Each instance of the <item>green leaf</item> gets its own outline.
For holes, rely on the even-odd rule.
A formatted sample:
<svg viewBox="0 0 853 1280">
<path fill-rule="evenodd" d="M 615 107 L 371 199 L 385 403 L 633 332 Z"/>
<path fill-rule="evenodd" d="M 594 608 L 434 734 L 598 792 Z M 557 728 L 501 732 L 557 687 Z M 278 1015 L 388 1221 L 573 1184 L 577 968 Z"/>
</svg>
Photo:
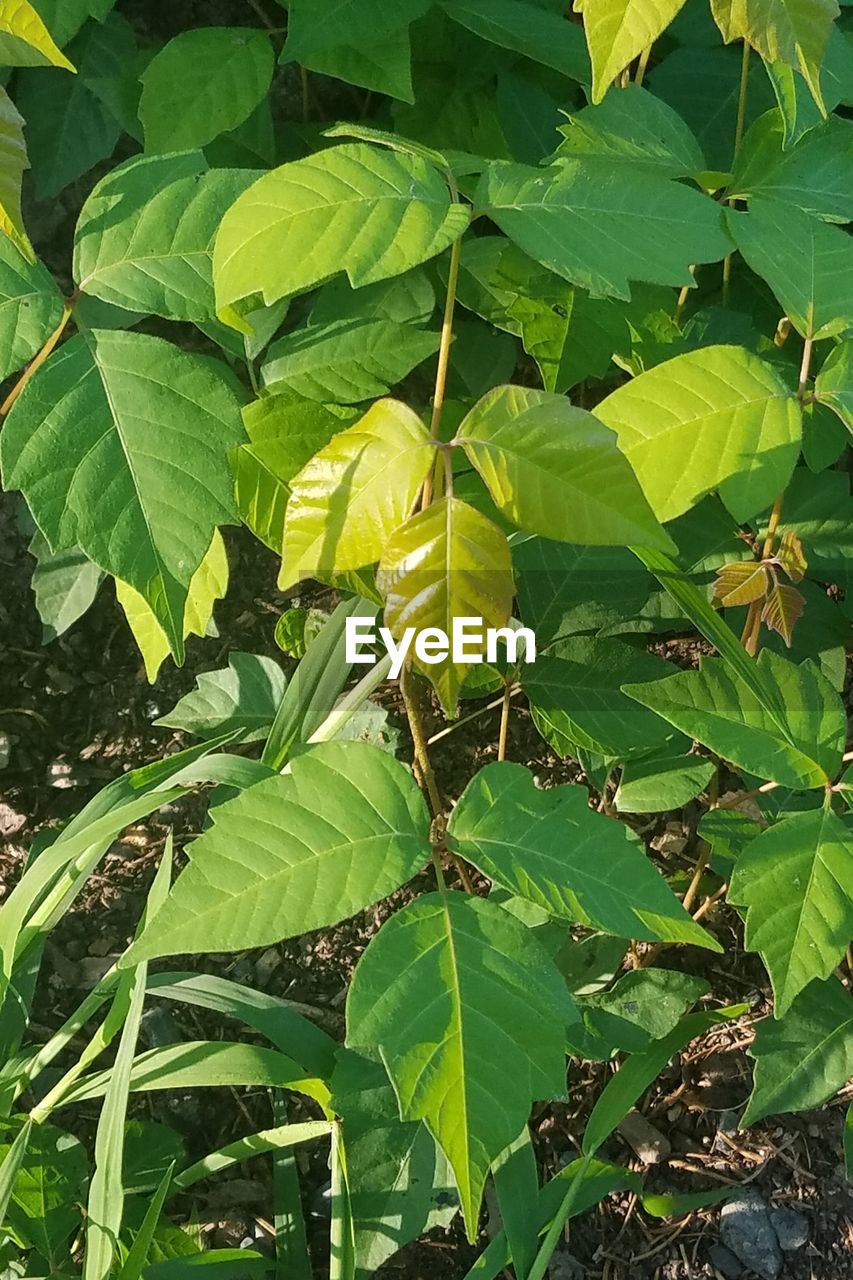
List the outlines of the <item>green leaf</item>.
<svg viewBox="0 0 853 1280">
<path fill-rule="evenodd" d="M 788 205 L 832 222 L 846 223 L 853 218 L 853 123 L 834 117 L 809 132 L 788 150 L 784 150 L 784 125 L 780 111 L 774 110 L 759 118 L 747 134 L 738 155 L 732 180 L 728 190 L 729 198 L 751 199 L 757 196 Z"/>
<path fill-rule="evenodd" d="M 746 1013 L 747 1006 L 742 1005 L 686 1015 L 667 1036 L 654 1042 L 646 1052 L 631 1055 L 621 1066 L 619 1071 L 611 1077 L 596 1102 L 589 1117 L 583 1137 L 582 1148 L 585 1155 L 594 1154 L 660 1073 L 669 1060 L 695 1038 L 715 1026 Z"/>
<path fill-rule="evenodd" d="M 538 646 L 542 648 L 553 640 L 587 632 L 594 632 L 640 612 L 654 589 L 654 581 L 628 549 L 584 547 L 532 537 L 513 544 L 513 561 L 516 574 L 519 617 L 524 624 L 535 628 Z"/>
<path fill-rule="evenodd" d="M 86 1185 L 88 1173 L 86 1151 L 78 1139 L 49 1124 L 33 1125 L 13 1186 L 4 1225 L 12 1228 L 30 1242 L 43 1258 L 51 1260 L 67 1256 L 65 1246 L 70 1236 L 81 1224 L 80 1196 Z M 4 1144 L 0 1149 L 0 1160 L 7 1156 L 10 1148 Z"/>
<path fill-rule="evenodd" d="M 505 535 L 492 521 L 458 498 L 444 497 L 407 521 L 393 533 L 384 550 L 376 577 L 377 588 L 384 599 L 384 622 L 395 638 L 401 639 L 408 628 L 415 628 L 416 633 L 437 628 L 451 638 L 456 618 L 480 619 L 485 627 L 497 629 L 505 627 L 509 621 L 514 593 L 510 551 Z M 447 653 L 442 659 L 427 666 L 417 662 L 434 683 L 447 714 L 454 715 L 461 685 L 471 664 L 452 661 Z M 479 641 L 472 639 L 466 642 L 467 651 L 481 656 L 485 653 L 485 635 L 481 627 Z"/>
<path fill-rule="evenodd" d="M 135 55 L 135 41 L 132 30 L 124 18 L 112 13 L 104 26 L 94 23 L 87 26 L 68 48 L 80 71 L 76 76 L 50 69 L 28 69 L 19 73 L 16 95 L 17 104 L 26 122 L 26 137 L 37 197 L 43 200 L 52 198 L 113 153 L 121 133 L 120 125 L 90 88 L 90 79 L 119 73 L 125 63 Z"/>
<path fill-rule="evenodd" d="M 182 661 L 184 612 L 190 584 L 207 551 L 216 525 L 235 519 L 227 449 L 242 439 L 238 405 L 231 387 L 208 360 L 184 352 L 159 339 L 135 333 L 92 330 L 65 343 L 27 384 L 5 423 L 0 450 L 5 486 L 22 489 L 39 527 L 54 551 L 78 545 L 98 566 L 131 585 L 145 599 L 165 631 L 175 658 Z M 174 485 L 180 485 L 181 504 L 171 501 Z"/>
<path fill-rule="evenodd" d="M 572 1024 L 568 1031 L 568 1049 L 571 1056 L 606 1061 L 616 1052 L 644 1052 L 652 1042 L 671 1033 L 681 1018 L 698 999 L 710 990 L 703 979 L 679 972 L 651 968 L 627 973 L 618 980 L 610 991 L 579 1000 L 582 1024 Z"/>
<path fill-rule="evenodd" d="M 712 12 L 726 43 L 741 39 L 747 42 L 768 62 L 785 64 L 800 71 L 806 80 L 813 95 L 820 106 L 819 73 L 832 26 L 840 11 L 836 0 L 711 0 Z"/>
<path fill-rule="evenodd" d="M 298 62 L 306 69 L 410 103 L 414 102 L 411 68 L 411 43 L 408 27 L 402 27 L 380 38 L 375 38 L 370 27 L 360 24 L 348 42 L 316 50 L 300 57 Z M 281 57 L 282 63 L 291 61 L 291 41 L 289 37 Z M 291 29 L 291 16 L 296 8 L 298 13 L 303 6 L 291 4 L 289 8 L 288 34 Z"/>
<path fill-rule="evenodd" d="M 226 595 L 229 576 L 227 552 L 221 534 L 216 531 L 206 554 L 190 582 L 183 618 L 183 636 L 185 640 L 191 635 L 206 636 L 210 628 L 215 602 Z M 163 662 L 169 656 L 170 646 L 165 630 L 144 598 L 126 582 L 116 579 L 116 599 L 121 606 L 143 659 L 149 683 L 153 684 Z"/>
<path fill-rule="evenodd" d="M 765 1018 L 757 1024 L 754 1041 L 747 1052 L 755 1061 L 753 1090 L 741 1122 L 744 1127 L 768 1116 L 820 1107 L 853 1076 L 853 996 L 835 977 L 823 982 L 814 982 L 800 995 L 783 1019 Z"/>
<path fill-rule="evenodd" d="M 760 677 L 774 685 L 785 714 L 780 724 L 770 703 L 736 677 L 720 659 L 702 659 L 699 670 L 683 671 L 662 681 L 624 686 L 624 691 L 727 760 L 756 775 L 796 789 L 825 787 L 838 773 L 846 735 L 846 720 L 841 700 L 824 675 L 809 661 L 797 666 L 766 649 L 761 651 L 756 666 Z"/>
<path fill-rule="evenodd" d="M 668 27 L 684 4 L 683 0 L 584 0 L 576 0 L 575 9 L 581 11 L 593 69 L 592 102 L 601 102 L 611 84 L 630 62 L 652 44 Z"/>
<path fill-rule="evenodd" d="M 34 67 L 47 65 L 64 68 L 73 72 L 75 68 L 54 41 L 38 10 L 27 0 L 4 0 L 0 14 L 0 64 L 5 66 Z"/>
<path fill-rule="evenodd" d="M 784 146 L 789 147 L 812 128 L 821 123 L 823 116 L 811 95 L 802 76 L 784 63 L 766 63 L 765 66 L 784 120 L 785 131 Z M 853 65 L 849 35 L 841 31 L 839 27 L 833 25 L 820 71 L 820 93 L 827 112 L 832 112 L 841 103 L 853 99 Z"/>
<path fill-rule="evenodd" d="M 720 951 L 719 944 L 691 919 L 645 853 L 640 842 L 624 824 L 590 810 L 586 788 L 568 784 L 545 791 L 538 789 L 528 768 L 503 761 L 485 766 L 469 784 L 451 816 L 448 833 L 453 849 L 510 892 L 536 903 L 557 918 L 581 923 L 621 937 L 689 943 Z"/>
<path fill-rule="evenodd" d="M 637 679 L 658 680 L 672 673 L 673 668 L 657 656 L 613 639 L 576 637 L 561 641 L 552 652 L 538 656 L 537 661 L 522 672 L 522 685 L 529 700 L 537 728 L 560 755 L 572 755 L 579 749 L 593 752 L 612 759 L 622 760 L 645 754 L 655 746 L 662 747 L 674 737 L 670 726 L 655 713 L 646 711 L 638 715 L 631 701 L 622 691 L 622 686 Z"/>
<path fill-rule="evenodd" d="M 677 47 L 650 70 L 647 82 L 654 93 L 678 112 L 699 141 L 710 169 L 725 172 L 732 167 L 739 105 L 742 58 L 740 50 L 711 47 Z M 753 57 L 748 72 L 744 119 L 747 128 L 757 116 L 774 106 L 773 93 L 761 62 Z"/>
<path fill-rule="evenodd" d="M 647 171 L 632 171 L 630 181 L 614 182 L 610 161 L 602 156 L 564 159 L 546 169 L 499 162 L 488 165 L 475 192 L 475 205 L 527 253 L 555 273 L 599 296 L 630 297 L 630 280 L 673 285 L 694 285 L 690 264 L 718 261 L 732 249 L 717 205 L 706 196 Z"/>
<path fill-rule="evenodd" d="M 845 1170 L 848 1181 L 853 1180 L 853 1102 L 848 1107 L 845 1117 L 843 1137 L 843 1142 L 845 1161 Z"/>
<path fill-rule="evenodd" d="M 224 132 L 235 129 L 247 119 L 266 95 L 271 83 L 274 66 L 274 55 L 268 34 L 256 28 L 228 27 L 204 27 L 182 32 L 169 41 L 154 57 L 141 76 L 142 86 L 139 115 L 144 131 L 146 152 L 185 151 L 204 146 Z"/>
<path fill-rule="evenodd" d="M 642 169 L 666 178 L 691 177 L 705 168 L 705 161 L 698 141 L 679 115 L 662 100 L 633 83 L 623 89 L 612 89 L 599 105 L 587 107 L 576 113 L 570 113 L 568 123 L 559 127 L 563 138 L 555 158 L 593 156 L 605 158 L 612 164 L 631 165 L 625 171 L 626 181 L 632 181 L 634 173 Z"/>
<path fill-rule="evenodd" d="M 76 546 L 53 554 L 42 534 L 37 531 L 30 542 L 29 551 L 37 560 L 31 581 L 37 611 L 43 625 L 43 640 L 47 642 L 61 635 L 86 612 L 93 602 L 103 577 L 101 571 Z"/>
<path fill-rule="evenodd" d="M 751 201 L 748 213 L 728 210 L 727 217 L 732 236 L 747 263 L 770 287 L 784 311 L 802 336 L 817 339 L 843 335 L 853 327 L 853 243 L 846 232 L 792 207 L 756 197 Z"/>
<path fill-rule="evenodd" d="M 212 277 L 213 239 L 224 212 L 256 176 L 249 170 L 210 170 L 201 151 L 175 155 L 135 157 L 114 169 L 98 183 L 83 206 L 75 232 L 74 279 L 80 290 L 114 305 L 175 320 L 206 321 L 215 317 Z"/>
<path fill-rule="evenodd" d="M 406 520 L 435 456 L 425 427 L 414 411 L 395 399 L 378 400 L 358 422 L 340 433 L 314 456 L 292 481 L 284 528 L 283 559 L 279 585 L 282 589 L 302 577 L 358 569 L 378 561 L 391 534 Z"/>
<path fill-rule="evenodd" d="M 158 725 L 181 729 L 199 738 L 216 737 L 225 732 L 239 731 L 241 741 L 248 742 L 266 738 L 286 685 L 285 677 L 277 663 L 263 655 L 235 652 L 229 655 L 228 667 L 216 671 L 201 673 L 197 677 L 195 690 L 182 698 L 168 714 L 154 722 Z"/>
<path fill-rule="evenodd" d="M 40 262 L 31 263 L 7 235 L 0 237 L 0 375 L 4 378 L 23 367 L 38 351 L 61 322 L 63 314 L 62 298 L 50 274 Z"/>
<path fill-rule="evenodd" d="M 847 341 L 839 344 L 831 350 L 815 381 L 815 398 L 833 410 L 853 435 L 853 341 Z"/>
<path fill-rule="evenodd" d="M 356 289 L 352 288 L 345 278 L 337 278 L 320 289 L 313 301 L 309 319 L 310 325 L 329 325 L 342 320 L 386 320 L 401 324 L 425 325 L 432 315 L 436 304 L 435 290 L 427 268 L 417 267 L 405 273 Z"/>
<path fill-rule="evenodd" d="M 830 977 L 853 934 L 853 834 L 847 824 L 826 807 L 786 817 L 757 836 L 741 853 L 731 878 L 728 900 L 747 909 L 745 945 L 762 956 L 773 983 L 776 1017 L 783 1017 L 795 998 L 813 979 Z"/>
<path fill-rule="evenodd" d="M 451 203 L 445 179 L 423 158 L 359 143 L 339 145 L 278 168 L 258 181 L 235 202 L 222 221 L 214 252 L 214 272 L 219 312 L 244 298 L 260 293 L 267 304 L 315 286 L 344 271 L 355 288 L 400 274 L 441 252 L 465 231 L 471 214 L 467 206 Z"/>
<path fill-rule="evenodd" d="M 383 395 L 438 349 L 439 334 L 422 330 L 410 324 L 401 324 L 388 320 L 344 320 L 324 326 L 314 325 L 299 329 L 279 339 L 270 347 L 261 371 L 265 386 L 277 391 L 282 385 L 308 399 L 346 404 L 367 400 Z"/>
<path fill-rule="evenodd" d="M 538 4 L 517 0 L 441 0 L 443 9 L 455 21 L 482 38 L 533 60 L 583 84 L 589 84 L 590 68 L 580 30 L 562 15 Z"/>
<path fill-rule="evenodd" d="M 116 0 L 36 0 L 35 7 L 59 46 L 63 47 L 74 37 L 89 18 L 103 23 L 116 4 Z"/>
<path fill-rule="evenodd" d="M 537 1245 L 536 1221 L 539 1196 L 539 1178 L 536 1158 L 529 1129 L 526 1125 L 518 1138 L 502 1152 L 492 1166 L 492 1173 L 499 1214 L 509 1245 L 515 1276 L 526 1277 L 535 1258 Z"/>
<path fill-rule="evenodd" d="M 392 916 L 372 939 L 356 967 L 347 1001 L 348 1045 L 380 1051 L 392 1081 L 404 1120 L 423 1119 L 453 1166 L 469 1239 L 475 1238 L 484 1182 L 490 1164 L 522 1130 L 534 1099 L 562 1096 L 565 1090 L 564 1028 L 577 1014 L 557 970 L 527 928 L 493 903 L 456 892 L 425 895 Z"/>
<path fill-rule="evenodd" d="M 400 0 L 392 7 L 379 0 L 338 0 L 331 20 L 327 3 L 323 0 L 289 0 L 287 40 L 284 51 L 283 60 L 309 65 L 308 61 L 314 54 L 336 48 L 342 43 L 358 43 L 364 39 L 365 32 L 369 32 L 372 41 L 384 40 L 423 15 L 430 6 L 430 0 Z"/>
<path fill-rule="evenodd" d="M 24 121 L 4 88 L 0 87 L 0 231 L 10 239 L 28 262 L 34 262 L 33 250 L 25 231 L 21 211 L 21 190 L 24 171 L 30 166 L 23 131 Z M 7 264 L 14 261 L 4 240 L 0 241 L 4 266 L 3 275 L 3 297 L 8 289 L 15 288 L 14 278 L 8 270 Z M 18 275 L 24 278 L 19 270 Z"/>
<path fill-rule="evenodd" d="M 716 770 L 714 762 L 700 756 L 659 753 L 630 761 L 623 770 L 615 798 L 616 810 L 623 813 L 658 813 L 664 811 L 679 810 L 707 787 Z"/>
<path fill-rule="evenodd" d="M 143 1052 L 134 1059 L 130 1077 L 130 1092 L 140 1092 L 246 1085 L 292 1089 L 325 1104 L 329 1093 L 322 1081 L 306 1077 L 301 1068 L 284 1053 L 255 1045 L 215 1040 L 211 1041 L 184 1041 Z M 63 1105 L 96 1099 L 105 1095 L 112 1075 L 112 1067 L 79 1079 L 63 1098 Z"/>
<path fill-rule="evenodd" d="M 424 1124 L 401 1121 L 395 1095 L 383 1066 L 341 1049 L 331 1083 L 333 1109 L 342 1117 L 354 1228 L 357 1277 L 371 1275 L 402 1246 L 434 1227 L 448 1225 L 458 1210 L 451 1169 Z"/>
<path fill-rule="evenodd" d="M 795 398 L 772 367 L 741 347 L 714 346 L 687 353 L 648 370 L 606 397 L 595 407 L 595 414 L 617 433 L 619 446 L 635 472 L 656 517 L 665 521 L 685 512 L 711 490 L 719 488 L 722 500 L 739 523 L 772 504 L 776 495 L 784 489 L 796 463 L 800 447 L 801 413 Z"/>
<path fill-rule="evenodd" d="M 357 416 L 356 411 L 336 406 L 319 405 L 283 388 L 245 407 L 242 415 L 250 444 L 242 445 L 230 455 L 235 479 L 235 501 L 241 517 L 256 536 L 278 554 L 281 550 L 286 510 L 293 478 L 320 449 Z"/>
<path fill-rule="evenodd" d="M 236 950 L 265 945 L 337 922 L 386 897 L 412 877 L 429 858 L 425 802 L 407 769 L 378 748 L 355 742 L 324 743 L 292 761 L 290 773 L 269 778 L 215 809 L 213 827 L 190 846 L 191 864 L 177 879 L 169 899 L 129 953 L 128 963 L 167 954 Z"/>
<path fill-rule="evenodd" d="M 486 394 L 463 420 L 457 438 L 486 483 L 501 513 L 525 530 L 565 541 L 598 545 L 638 544 L 662 547 L 670 546 L 669 539 L 652 515 L 631 468 L 617 446 L 615 434 L 587 412 L 571 405 L 564 397 L 527 388 L 504 385 Z"/>
</svg>

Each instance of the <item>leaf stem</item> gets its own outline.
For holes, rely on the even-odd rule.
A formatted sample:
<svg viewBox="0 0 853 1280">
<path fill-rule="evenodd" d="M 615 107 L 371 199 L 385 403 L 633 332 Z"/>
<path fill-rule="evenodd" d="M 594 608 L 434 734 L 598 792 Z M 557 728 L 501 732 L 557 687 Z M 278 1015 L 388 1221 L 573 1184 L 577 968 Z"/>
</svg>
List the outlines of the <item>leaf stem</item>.
<svg viewBox="0 0 853 1280">
<path fill-rule="evenodd" d="M 501 713 L 497 751 L 497 759 L 500 763 L 506 759 L 506 754 L 509 722 L 513 693 L 513 686 L 511 682 L 507 681 L 504 688 L 504 692 L 501 704 Z"/>
<path fill-rule="evenodd" d="M 748 88 L 750 57 L 750 46 L 745 39 L 742 44 L 742 58 L 734 145 L 732 162 L 733 168 L 738 156 L 744 131 L 746 103 Z M 731 272 L 732 255 L 726 255 L 723 264 L 722 297 L 725 306 L 728 302 Z"/>
<path fill-rule="evenodd" d="M 638 86 L 642 86 L 652 49 L 651 44 L 642 51 L 639 57 L 636 70 L 634 83 Z"/>
<path fill-rule="evenodd" d="M 430 436 L 433 441 L 438 441 L 442 411 L 445 398 L 450 351 L 453 333 L 453 324 L 461 250 L 461 237 L 455 240 L 452 246 L 449 266 L 446 298 L 442 325 L 430 428 Z M 432 501 L 433 489 L 433 468 L 424 483 L 421 506 L 422 510 L 426 510 Z M 458 191 L 452 178 L 448 175 L 452 198 L 455 203 L 458 199 Z"/>
<path fill-rule="evenodd" d="M 17 399 L 29 381 L 51 354 L 62 336 L 72 312 L 73 299 L 65 299 L 62 317 L 58 325 L 18 380 L 0 407 L 0 418 L 4 418 L 9 412 Z"/>
</svg>

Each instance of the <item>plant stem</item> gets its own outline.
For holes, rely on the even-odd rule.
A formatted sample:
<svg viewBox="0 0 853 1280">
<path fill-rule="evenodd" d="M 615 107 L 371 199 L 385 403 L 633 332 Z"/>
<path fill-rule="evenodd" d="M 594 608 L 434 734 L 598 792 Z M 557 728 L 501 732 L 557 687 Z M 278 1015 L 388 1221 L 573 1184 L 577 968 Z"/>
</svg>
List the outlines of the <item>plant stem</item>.
<svg viewBox="0 0 853 1280">
<path fill-rule="evenodd" d="M 639 57 L 636 70 L 634 83 L 638 86 L 642 86 L 645 74 L 648 64 L 652 48 L 650 44 L 642 52 Z"/>
<path fill-rule="evenodd" d="M 18 380 L 0 407 L 0 417 L 5 417 L 10 410 L 28 382 L 50 355 L 59 341 L 66 327 L 72 311 L 73 301 L 69 299 L 64 302 L 62 318 L 59 324 Z"/>
<path fill-rule="evenodd" d="M 733 168 L 738 156 L 744 130 L 746 102 L 748 89 L 750 51 L 750 45 L 744 40 L 742 46 L 742 59 L 734 145 L 732 162 Z M 728 303 L 732 256 L 727 254 L 723 264 L 722 298 L 724 306 Z"/>
<path fill-rule="evenodd" d="M 401 674 L 399 684 L 413 742 L 415 758 L 434 818 L 440 817 L 443 811 L 443 805 L 433 770 L 430 761 L 419 708 L 409 682 L 412 674 L 410 665 L 406 663 Z"/>
<path fill-rule="evenodd" d="M 445 396 L 453 329 L 453 323 L 461 250 L 461 238 L 457 238 L 452 245 L 448 274 L 447 290 L 441 334 L 430 428 L 430 435 L 433 442 L 438 440 L 442 412 Z M 421 506 L 425 511 L 432 501 L 433 489 L 433 467 L 424 483 Z M 450 179 L 451 195 L 454 201 L 458 200 L 458 192 Z"/>
<path fill-rule="evenodd" d="M 509 721 L 513 691 L 513 685 L 508 681 L 505 685 L 503 697 L 501 703 L 501 713 L 497 752 L 497 759 L 500 763 L 506 759 L 506 753 Z"/>
</svg>

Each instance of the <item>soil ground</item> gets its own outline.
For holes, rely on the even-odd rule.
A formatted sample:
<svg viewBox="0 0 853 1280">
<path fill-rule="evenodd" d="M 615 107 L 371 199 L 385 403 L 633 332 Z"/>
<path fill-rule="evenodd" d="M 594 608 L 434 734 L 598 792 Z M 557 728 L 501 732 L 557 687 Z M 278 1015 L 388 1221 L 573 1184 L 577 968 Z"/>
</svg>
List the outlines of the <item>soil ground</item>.
<svg viewBox="0 0 853 1280">
<path fill-rule="evenodd" d="M 0 774 L 0 868 L 6 890 L 15 879 L 28 840 L 68 817 L 113 776 L 184 744 L 180 736 L 151 724 L 193 685 L 197 672 L 222 666 L 233 648 L 277 656 L 271 633 L 283 600 L 276 592 L 274 559 L 241 531 L 228 532 L 233 586 L 216 613 L 221 640 L 190 641 L 185 669 L 166 665 L 154 687 L 147 684 L 139 656 L 110 589 L 103 588 L 92 610 L 63 637 L 45 646 L 29 586 L 32 564 L 16 521 L 17 495 L 0 495 L 0 730 L 10 738 L 10 763 Z M 766 979 L 756 958 L 743 952 L 737 920 L 724 906 L 713 910 L 708 922 L 727 947 L 722 957 L 684 948 L 670 954 L 670 964 L 707 976 L 716 997 L 748 1002 L 750 1013 L 689 1047 L 650 1091 L 641 1108 L 673 1144 L 670 1158 L 646 1171 L 650 1189 L 682 1192 L 729 1184 L 751 1184 L 773 1205 L 799 1208 L 809 1220 L 809 1241 L 785 1258 L 784 1280 L 853 1280 L 853 1187 L 844 1181 L 841 1139 L 844 1097 L 815 1112 L 779 1118 L 739 1134 L 735 1114 L 749 1093 L 749 1049 L 754 1021 L 767 1011 Z M 124 834 L 56 933 L 46 957 L 32 1035 L 45 1037 L 127 941 L 134 927 L 171 821 L 181 838 L 197 830 L 203 811 L 197 801 Z M 648 1218 L 628 1195 L 612 1197 L 573 1225 L 568 1246 L 551 1273 L 565 1280 L 709 1280 L 717 1275 L 709 1252 L 719 1241 L 719 1209 L 664 1223 Z M 334 928 L 259 952 L 169 962 L 168 968 L 196 968 L 246 981 L 312 1008 L 321 1025 L 340 1034 L 344 993 L 353 967 L 381 917 L 402 900 L 398 899 Z M 187 1096 L 147 1095 L 140 1112 L 179 1128 L 193 1157 L 270 1121 L 263 1092 L 209 1090 Z M 542 1108 L 532 1124 L 541 1173 L 547 1177 L 575 1154 L 586 1114 L 611 1069 L 602 1064 L 572 1063 L 568 1102 Z M 263 1234 L 271 1212 L 268 1173 L 257 1160 L 199 1202 L 211 1243 L 220 1245 Z M 447 799 L 454 800 L 474 770 L 494 756 L 498 713 L 493 709 L 435 744 L 433 761 Z M 383 1273 L 404 1280 L 460 1280 L 476 1254 L 456 1225 L 398 1253 Z M 547 783 L 577 777 L 577 767 L 555 759 L 519 707 L 511 718 L 508 757 L 529 765 Z M 144 1030 L 152 1044 L 167 1036 L 228 1038 L 236 1033 L 223 1020 L 154 1002 Z M 307 1210 L 316 1228 L 317 1275 L 323 1276 L 323 1193 L 329 1174 L 319 1152 L 302 1164 Z M 602 1153 L 617 1162 L 642 1167 L 620 1137 L 613 1138 Z M 677 838 L 664 856 L 674 869 L 691 862 L 690 842 L 680 851 Z M 73 1122 L 90 1135 L 95 1113 L 80 1109 Z"/>
</svg>

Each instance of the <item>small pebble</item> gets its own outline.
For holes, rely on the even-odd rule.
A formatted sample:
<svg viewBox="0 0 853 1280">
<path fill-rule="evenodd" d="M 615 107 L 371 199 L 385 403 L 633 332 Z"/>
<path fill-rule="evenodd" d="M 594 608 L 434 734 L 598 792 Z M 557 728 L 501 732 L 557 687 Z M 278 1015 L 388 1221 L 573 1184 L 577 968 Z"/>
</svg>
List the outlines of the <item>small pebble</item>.
<svg viewBox="0 0 853 1280">
<path fill-rule="evenodd" d="M 783 1260 L 778 1240 L 771 1221 L 767 1205 L 762 1196 L 755 1189 L 749 1188 L 722 1206 L 720 1221 L 720 1235 L 722 1243 L 733 1253 L 744 1266 L 762 1280 L 776 1280 L 782 1272 Z"/>
<path fill-rule="evenodd" d="M 738 1280 L 743 1274 L 743 1268 L 737 1257 L 725 1246 L 721 1244 L 715 1244 L 709 1251 L 709 1260 L 719 1273 L 727 1280 Z"/>
<path fill-rule="evenodd" d="M 803 1213 L 786 1207 L 779 1207 L 770 1209 L 770 1219 L 781 1249 L 785 1252 L 793 1252 L 805 1246 L 809 1237 L 809 1220 Z"/>
<path fill-rule="evenodd" d="M 630 1111 L 618 1126 L 619 1133 L 631 1147 L 644 1165 L 658 1164 L 669 1156 L 672 1148 L 668 1139 L 637 1111 Z"/>
</svg>

